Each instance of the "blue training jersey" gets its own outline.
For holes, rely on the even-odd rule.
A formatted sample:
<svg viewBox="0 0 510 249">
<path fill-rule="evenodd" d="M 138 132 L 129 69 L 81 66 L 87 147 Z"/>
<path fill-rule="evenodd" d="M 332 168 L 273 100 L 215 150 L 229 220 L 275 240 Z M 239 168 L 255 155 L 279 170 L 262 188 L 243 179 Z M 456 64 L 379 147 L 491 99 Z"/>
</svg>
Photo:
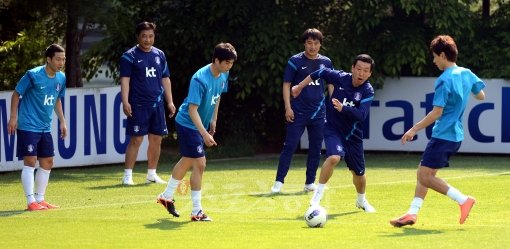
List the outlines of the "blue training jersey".
<svg viewBox="0 0 510 249">
<path fill-rule="evenodd" d="M 319 70 L 311 74 L 311 78 L 315 80 L 316 79 L 321 78 L 335 87 L 331 97 L 326 102 L 326 127 L 334 130 L 338 130 L 343 136 L 345 140 L 357 142 L 361 142 L 363 138 L 363 122 L 369 114 L 370 106 L 374 96 L 374 92 L 373 88 L 368 80 L 358 87 L 354 87 L 352 83 L 352 74 L 343 71 L 333 70 L 327 68 Z M 340 112 L 334 108 L 331 99 L 334 98 L 338 99 L 343 105 L 342 111 Z"/>
<path fill-rule="evenodd" d="M 66 79 L 64 72 L 57 72 L 53 78 L 48 77 L 46 73 L 45 66 L 40 66 L 27 71 L 17 84 L 15 91 L 19 93 L 21 97 L 18 109 L 18 129 L 26 131 L 37 132 L 50 132 L 51 130 L 52 115 L 57 99 L 65 97 Z"/>
<path fill-rule="evenodd" d="M 130 77 L 128 102 L 133 106 L 145 106 L 150 105 L 154 107 L 163 104 L 164 94 L 163 95 L 164 90 L 162 84 L 162 78 L 170 77 L 170 73 L 164 52 L 154 47 L 152 47 L 150 52 L 143 52 L 138 46 L 134 46 L 123 54 L 120 60 L 120 77 Z"/>
<path fill-rule="evenodd" d="M 321 79 L 317 79 L 310 83 L 309 86 L 305 87 L 297 98 L 291 98 L 291 106 L 294 112 L 306 115 L 310 115 L 311 118 L 324 118 L 324 109 L 325 111 L 324 102 L 325 98 L 324 94 L 325 90 L 325 81 Z M 306 57 L 304 51 L 291 57 L 288 62 L 284 72 L 284 82 L 291 82 L 291 87 L 300 83 L 305 78 L 313 72 L 322 68 L 333 68 L 331 60 L 327 57 L 319 54 L 317 58 L 312 60 Z"/>
<path fill-rule="evenodd" d="M 190 104 L 198 105 L 198 113 L 205 129 L 209 129 L 209 125 L 221 94 L 227 92 L 228 88 L 228 82 L 229 72 L 221 73 L 216 79 L 211 72 L 211 64 L 208 64 L 197 71 L 191 78 L 187 97 L 184 100 L 176 116 L 176 122 L 185 127 L 196 130 L 199 130 L 193 123 L 188 111 Z"/>
<path fill-rule="evenodd" d="M 461 67 L 455 66 L 446 69 L 435 82 L 435 90 L 433 102 L 433 106 L 443 107 L 443 114 L 435 123 L 432 130 L 432 137 L 457 142 L 464 140 L 464 134 L 462 122 L 464 111 L 471 93 L 478 94 L 485 86 L 484 82 L 468 69 Z"/>
</svg>

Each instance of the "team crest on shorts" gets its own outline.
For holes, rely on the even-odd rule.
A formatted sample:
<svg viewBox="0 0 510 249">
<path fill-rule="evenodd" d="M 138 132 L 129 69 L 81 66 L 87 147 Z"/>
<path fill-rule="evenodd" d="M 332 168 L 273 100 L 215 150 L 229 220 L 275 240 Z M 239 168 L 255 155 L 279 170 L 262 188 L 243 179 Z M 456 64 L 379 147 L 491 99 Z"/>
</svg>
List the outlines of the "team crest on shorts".
<svg viewBox="0 0 510 249">
<path fill-rule="evenodd" d="M 34 145 L 30 144 L 27 146 L 27 151 L 30 152 L 30 153 L 34 151 Z"/>
<path fill-rule="evenodd" d="M 140 130 L 139 126 L 137 125 L 136 124 L 133 128 L 133 131 L 136 133 L 138 133 Z"/>
<path fill-rule="evenodd" d="M 336 148 L 338 152 L 344 151 L 343 150 L 343 149 L 341 145 L 337 145 Z"/>
<path fill-rule="evenodd" d="M 202 145 L 198 145 L 200 146 L 197 146 L 197 152 L 199 153 L 203 153 L 203 149 Z"/>
</svg>

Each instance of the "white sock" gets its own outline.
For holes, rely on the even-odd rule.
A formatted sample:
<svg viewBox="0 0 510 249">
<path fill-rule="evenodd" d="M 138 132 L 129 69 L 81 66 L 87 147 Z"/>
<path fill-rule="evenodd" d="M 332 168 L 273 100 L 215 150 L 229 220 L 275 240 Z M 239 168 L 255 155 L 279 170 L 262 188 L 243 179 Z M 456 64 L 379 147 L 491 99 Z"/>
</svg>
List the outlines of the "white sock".
<svg viewBox="0 0 510 249">
<path fill-rule="evenodd" d="M 132 171 L 134 170 L 130 169 L 124 169 L 124 176 L 128 177 L 132 177 Z"/>
<path fill-rule="evenodd" d="M 23 187 L 24 192 L 27 199 L 27 204 L 29 204 L 36 201 L 34 195 L 34 173 L 35 167 L 25 166 L 22 169 L 21 175 L 21 179 Z"/>
<path fill-rule="evenodd" d="M 170 176 L 170 178 L 167 184 L 167 186 L 165 190 L 162 194 L 162 196 L 166 199 L 170 200 L 173 199 L 173 196 L 176 189 L 180 181 L 181 180 L 174 179 L 173 176 Z"/>
<path fill-rule="evenodd" d="M 42 168 L 38 168 L 38 169 L 35 175 L 35 198 L 37 202 L 40 202 L 44 200 L 45 191 L 48 185 L 51 170 L 46 170 Z"/>
<path fill-rule="evenodd" d="M 463 194 L 458 190 L 455 188 L 451 186 L 450 185 L 446 195 L 461 205 L 469 198 Z"/>
<path fill-rule="evenodd" d="M 152 177 L 156 175 L 156 169 L 148 169 L 147 171 L 147 175 L 148 177 Z"/>
<path fill-rule="evenodd" d="M 359 204 L 363 204 L 365 200 L 365 193 L 362 194 L 358 193 L 357 194 L 357 201 Z"/>
<path fill-rule="evenodd" d="M 316 190 L 315 191 L 310 202 L 310 205 L 319 205 L 323 195 L 325 187 L 326 184 L 323 184 L 319 183 Z"/>
<path fill-rule="evenodd" d="M 193 205 L 192 209 L 192 213 L 195 214 L 197 214 L 201 209 L 202 211 L 201 200 L 201 190 L 195 191 L 192 190 L 191 193 L 191 197 Z"/>
<path fill-rule="evenodd" d="M 424 199 L 418 197 L 414 197 L 412 201 L 408 212 L 406 213 L 411 214 L 417 214 L 420 208 L 422 207 Z"/>
</svg>

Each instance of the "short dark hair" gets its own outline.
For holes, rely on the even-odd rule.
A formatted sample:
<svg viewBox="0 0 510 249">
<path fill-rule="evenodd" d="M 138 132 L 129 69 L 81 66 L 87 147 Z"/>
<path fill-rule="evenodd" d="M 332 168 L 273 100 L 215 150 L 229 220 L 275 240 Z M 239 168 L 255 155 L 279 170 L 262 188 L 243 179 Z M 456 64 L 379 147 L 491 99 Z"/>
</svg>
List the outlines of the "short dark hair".
<svg viewBox="0 0 510 249">
<path fill-rule="evenodd" d="M 352 64 L 353 68 L 356 65 L 357 61 L 361 61 L 367 63 L 369 63 L 371 66 L 370 70 L 373 71 L 373 69 L 375 66 L 375 62 L 371 56 L 367 54 L 360 54 L 356 56 L 353 61 Z"/>
<path fill-rule="evenodd" d="M 436 55 L 440 55 L 443 51 L 448 61 L 452 62 L 456 62 L 457 61 L 458 51 L 456 44 L 454 40 L 451 36 L 447 35 L 439 35 L 431 41 L 430 46 L 430 51 L 436 54 Z"/>
<path fill-rule="evenodd" d="M 151 22 L 144 21 L 144 22 L 139 23 L 136 27 L 135 32 L 137 37 L 140 33 L 142 32 L 140 31 L 147 30 L 153 30 L 155 33 L 156 29 L 156 24 Z"/>
<path fill-rule="evenodd" d="M 45 52 L 45 57 L 53 58 L 56 52 L 65 52 L 65 49 L 61 46 L 57 44 L 50 44 L 52 45 L 48 46 Z"/>
<path fill-rule="evenodd" d="M 306 30 L 305 30 L 301 37 L 301 39 L 303 43 L 310 38 L 314 40 L 319 40 L 322 45 L 323 37 L 324 39 L 322 32 L 315 28 L 310 28 Z"/>
<path fill-rule="evenodd" d="M 234 47 L 229 43 L 222 43 L 224 42 L 217 44 L 214 49 L 212 60 L 213 63 L 216 58 L 221 62 L 225 60 L 237 60 L 237 53 Z"/>
</svg>

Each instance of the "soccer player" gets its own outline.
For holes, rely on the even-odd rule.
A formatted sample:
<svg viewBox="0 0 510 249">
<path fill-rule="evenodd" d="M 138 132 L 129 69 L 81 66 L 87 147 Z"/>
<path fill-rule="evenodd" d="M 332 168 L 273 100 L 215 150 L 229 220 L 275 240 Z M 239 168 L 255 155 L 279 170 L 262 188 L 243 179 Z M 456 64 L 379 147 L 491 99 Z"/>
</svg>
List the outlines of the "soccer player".
<svg viewBox="0 0 510 249">
<path fill-rule="evenodd" d="M 324 162 L 321 169 L 318 185 L 310 202 L 311 205 L 319 205 L 323 195 L 326 184 L 332 175 L 335 167 L 343 157 L 353 177 L 353 183 L 357 192 L 357 198 L 355 205 L 359 208 L 371 213 L 377 211 L 369 203 L 365 196 L 366 183 L 362 124 L 369 114 L 370 106 L 374 96 L 374 91 L 368 79 L 371 75 L 375 62 L 368 54 L 361 54 L 356 56 L 352 63 L 352 73 L 324 68 L 313 72 L 297 85 L 292 87 L 292 96 L 299 96 L 303 89 L 309 88 L 309 83 L 321 78 L 328 82 L 328 87 L 329 98 L 326 102 L 326 122 L 324 132 L 324 140 L 326 147 L 326 154 L 327 158 Z"/>
<path fill-rule="evenodd" d="M 157 197 L 158 202 L 162 204 L 170 214 L 178 218 L 180 214 L 176 211 L 173 197 L 176 189 L 188 170 L 192 171 L 190 178 L 192 207 L 191 217 L 191 221 L 211 221 L 211 218 L 207 216 L 203 210 L 201 202 L 201 190 L 203 175 L 206 165 L 206 160 L 204 148 L 204 143 L 207 147 L 216 146 L 217 144 L 213 136 L 216 131 L 216 126 L 221 94 L 228 91 L 228 83 L 229 71 L 237 58 L 237 54 L 235 48 L 229 43 L 220 43 L 215 46 L 212 58 L 212 62 L 198 70 L 191 78 L 188 94 L 180 108 L 176 117 L 176 128 L 178 136 L 180 153 L 182 157 L 175 165 L 165 191 Z"/>
<path fill-rule="evenodd" d="M 126 135 L 130 137 L 130 141 L 126 149 L 124 177 L 122 181 L 123 185 L 134 185 L 132 177 L 132 171 L 135 165 L 139 149 L 145 135 L 148 135 L 148 147 L 147 151 L 148 165 L 146 183 L 167 183 L 156 174 L 160 154 L 162 137 L 168 134 L 165 117 L 164 99 L 169 112 L 169 119 L 173 116 L 176 110 L 173 102 L 171 88 L 170 73 L 164 52 L 153 46 L 155 38 L 156 24 L 148 22 L 141 22 L 135 28 L 138 44 L 125 52 L 122 56 L 120 62 L 121 91 L 123 110 L 127 118 Z"/>
<path fill-rule="evenodd" d="M 459 224 L 463 224 L 468 216 L 475 202 L 475 198 L 465 195 L 455 188 L 436 176 L 439 169 L 449 166 L 449 158 L 458 151 L 464 136 L 462 121 L 463 114 L 471 92 L 477 100 L 485 100 L 485 94 L 482 90 L 485 86 L 484 82 L 468 69 L 456 65 L 458 52 L 456 44 L 452 37 L 445 35 L 441 35 L 434 38 L 430 45 L 434 64 L 443 72 L 435 82 L 434 89 L 433 109 L 420 121 L 408 130 L 401 138 L 402 144 L 413 140 L 417 132 L 434 123 L 432 131 L 432 136 L 423 154 L 417 172 L 417 180 L 414 197 L 407 213 L 398 218 L 391 220 L 390 224 L 396 227 L 416 224 L 417 214 L 422 205 L 429 188 L 449 197 L 458 203 L 460 210 Z"/>
<path fill-rule="evenodd" d="M 287 130 L 284 145 L 280 156 L 274 184 L 271 189 L 271 193 L 279 193 L 284 183 L 284 180 L 288 172 L 293 155 L 296 150 L 301 137 L 306 127 L 307 130 L 309 143 L 309 147 L 306 166 L 307 165 L 304 191 L 314 191 L 316 188 L 315 183 L 316 173 L 319 165 L 323 138 L 323 131 L 325 119 L 325 107 L 324 102 L 325 82 L 321 79 L 314 80 L 303 92 L 299 97 L 291 98 L 290 90 L 292 86 L 297 84 L 312 72 L 322 68 L 332 68 L 332 61 L 327 57 L 319 54 L 323 39 L 323 35 L 318 29 L 306 29 L 302 35 L 301 39 L 304 45 L 304 51 L 293 56 L 289 59 L 284 73 L 283 86 L 283 97 L 285 108 L 285 115 Z"/>
<path fill-rule="evenodd" d="M 10 117 L 8 124 L 8 134 L 13 135 L 17 132 L 17 157 L 23 160 L 24 165 L 21 174 L 21 180 L 27 200 L 27 210 L 32 211 L 59 208 L 59 206 L 48 203 L 45 199 L 45 194 L 48 184 L 51 170 L 53 166 L 54 148 L 51 132 L 52 112 L 56 112 L 60 125 L 60 136 L 63 140 L 68 132 L 63 112 L 61 99 L 65 96 L 66 81 L 65 74 L 61 71 L 65 64 L 65 49 L 59 45 L 53 43 L 45 51 L 46 64 L 27 71 L 19 81 L 12 95 Z M 39 160 L 39 168 L 35 172 L 35 165 Z"/>
</svg>

